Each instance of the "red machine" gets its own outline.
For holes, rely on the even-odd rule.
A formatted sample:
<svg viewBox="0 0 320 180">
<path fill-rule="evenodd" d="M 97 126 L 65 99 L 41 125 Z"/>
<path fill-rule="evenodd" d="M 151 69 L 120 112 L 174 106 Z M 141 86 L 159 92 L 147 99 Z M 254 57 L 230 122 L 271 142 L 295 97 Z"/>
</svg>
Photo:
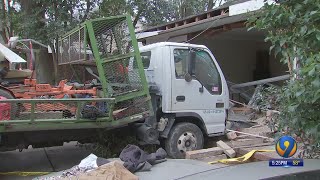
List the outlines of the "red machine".
<svg viewBox="0 0 320 180">
<path fill-rule="evenodd" d="M 0 103 L 0 121 L 3 120 L 10 120 L 10 115 L 11 107 L 9 103 Z M 0 96 L 0 100 L 5 100 L 8 99 L 2 96 Z"/>
<path fill-rule="evenodd" d="M 62 80 L 57 87 L 53 87 L 49 84 L 37 84 L 35 79 L 25 79 L 23 85 L 19 85 L 7 87 L 14 95 L 18 99 L 32 99 L 36 98 L 45 99 L 52 99 L 73 98 L 82 95 L 88 96 L 92 98 L 97 98 L 97 87 L 86 89 L 84 87 L 76 89 L 74 86 L 66 85 L 67 80 Z M 35 106 L 38 110 L 49 111 L 59 111 L 68 110 L 75 113 L 76 107 L 66 106 L 66 104 L 58 103 L 54 104 L 46 103 L 39 103 Z M 23 103 L 23 107 L 27 110 L 31 109 L 31 103 Z"/>
<path fill-rule="evenodd" d="M 90 89 L 74 89 L 74 87 L 66 84 L 67 80 L 62 80 L 57 87 L 53 87 L 49 84 L 37 84 L 35 79 L 25 79 L 24 81 L 24 85 L 21 85 L 8 87 L 8 89 L 12 91 L 16 98 L 29 99 L 30 99 L 38 97 L 44 97 L 49 96 L 47 97 L 58 99 L 66 97 L 66 96 L 71 97 L 75 96 L 77 94 L 88 94 L 92 96 L 93 98 L 96 97 L 97 93 L 97 89 L 94 87 Z"/>
</svg>

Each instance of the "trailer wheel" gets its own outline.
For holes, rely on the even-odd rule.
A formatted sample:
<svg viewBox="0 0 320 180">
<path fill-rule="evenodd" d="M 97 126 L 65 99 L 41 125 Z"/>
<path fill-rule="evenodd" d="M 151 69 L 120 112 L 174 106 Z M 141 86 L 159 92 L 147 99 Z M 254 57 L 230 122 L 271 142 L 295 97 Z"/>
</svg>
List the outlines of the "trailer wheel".
<svg viewBox="0 0 320 180">
<path fill-rule="evenodd" d="M 11 110 L 10 115 L 11 119 L 16 117 L 17 115 L 18 117 L 19 109 L 19 105 L 17 104 L 11 104 Z M 0 90 L 0 96 L 4 97 L 8 99 L 15 99 L 15 97 L 11 95 L 8 91 L 1 89 Z"/>
<path fill-rule="evenodd" d="M 183 123 L 179 123 L 173 126 L 170 132 L 168 137 L 165 141 L 165 148 L 167 152 L 167 153 L 170 157 L 179 159 L 184 158 L 185 158 L 185 152 L 199 149 L 203 149 L 204 139 L 201 129 L 196 125 L 191 123 L 187 123 L 185 122 Z"/>
</svg>

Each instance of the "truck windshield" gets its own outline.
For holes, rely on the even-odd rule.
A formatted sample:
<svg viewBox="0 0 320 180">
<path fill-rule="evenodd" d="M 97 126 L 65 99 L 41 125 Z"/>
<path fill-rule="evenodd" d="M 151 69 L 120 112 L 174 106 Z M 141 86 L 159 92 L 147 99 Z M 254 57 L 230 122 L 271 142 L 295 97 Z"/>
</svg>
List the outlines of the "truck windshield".
<svg viewBox="0 0 320 180">
<path fill-rule="evenodd" d="M 192 69 L 192 75 L 196 77 L 194 79 L 198 80 L 208 91 L 209 93 L 214 94 L 221 94 L 222 92 L 221 78 L 219 73 L 209 53 L 203 50 L 197 50 L 196 53 Z M 189 53 L 190 53 L 188 49 L 175 49 L 174 52 L 174 58 L 176 74 L 176 79 L 180 79 L 184 77 L 180 76 L 186 74 L 187 68 L 185 68 L 187 64 L 187 57 Z"/>
</svg>

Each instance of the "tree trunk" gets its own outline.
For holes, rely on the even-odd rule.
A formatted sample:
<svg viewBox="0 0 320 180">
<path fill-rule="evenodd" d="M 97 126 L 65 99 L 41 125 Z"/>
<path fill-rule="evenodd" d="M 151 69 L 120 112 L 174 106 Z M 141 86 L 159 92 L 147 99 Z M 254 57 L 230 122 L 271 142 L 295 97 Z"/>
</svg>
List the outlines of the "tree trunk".
<svg viewBox="0 0 320 180">
<path fill-rule="evenodd" d="M 139 10 L 134 19 L 133 24 L 134 28 L 135 28 L 143 11 L 143 9 L 141 10 Z"/>
<path fill-rule="evenodd" d="M 20 2 L 21 6 L 21 10 L 27 15 L 25 16 L 30 15 L 32 14 L 32 8 L 34 4 L 32 0 L 21 0 Z"/>
<path fill-rule="evenodd" d="M 6 0 L 1 0 L 2 17 L 2 20 L 3 18 L 1 25 L 2 23 L 1 35 L 5 43 L 7 43 L 8 37 L 7 39 L 6 27 L 7 23 L 6 25 L 6 14 L 5 7 L 5 3 L 4 1 Z"/>
<path fill-rule="evenodd" d="M 214 5 L 216 1 L 217 0 L 209 0 L 208 3 L 207 11 L 208 10 L 209 10 L 213 9 Z"/>
<path fill-rule="evenodd" d="M 91 4 L 90 0 L 86 0 L 86 10 L 84 15 L 81 21 L 82 22 L 84 22 L 87 18 L 90 11 L 90 8 Z"/>
</svg>

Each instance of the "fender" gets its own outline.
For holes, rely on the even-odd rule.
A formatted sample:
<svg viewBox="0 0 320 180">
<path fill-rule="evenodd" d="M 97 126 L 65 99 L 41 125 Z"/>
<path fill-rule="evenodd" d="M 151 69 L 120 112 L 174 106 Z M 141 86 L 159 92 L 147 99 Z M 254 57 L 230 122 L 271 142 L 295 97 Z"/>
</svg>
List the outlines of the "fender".
<svg viewBox="0 0 320 180">
<path fill-rule="evenodd" d="M 201 117 L 201 116 L 194 112 L 179 112 L 181 113 L 177 112 L 179 113 L 175 113 L 177 118 L 187 117 L 191 118 L 195 118 L 198 120 L 196 121 L 192 121 L 188 120 L 191 122 L 199 126 L 199 128 L 204 132 L 202 133 L 207 134 L 207 130 L 203 120 Z"/>
</svg>

